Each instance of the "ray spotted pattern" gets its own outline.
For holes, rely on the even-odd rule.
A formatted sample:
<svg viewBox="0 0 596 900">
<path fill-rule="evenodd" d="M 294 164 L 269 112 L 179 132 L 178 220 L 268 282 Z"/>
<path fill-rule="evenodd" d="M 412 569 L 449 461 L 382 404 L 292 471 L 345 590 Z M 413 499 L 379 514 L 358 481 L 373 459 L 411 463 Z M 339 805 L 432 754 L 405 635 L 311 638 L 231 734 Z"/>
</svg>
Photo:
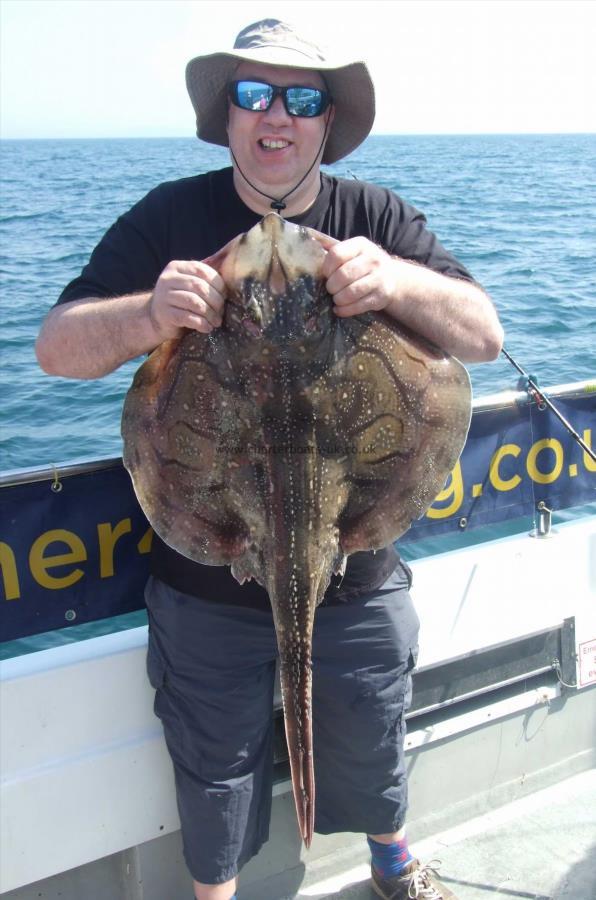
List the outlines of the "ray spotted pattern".
<svg viewBox="0 0 596 900">
<path fill-rule="evenodd" d="M 315 234 L 271 214 L 209 260 L 226 281 L 228 295 L 223 326 L 207 335 L 192 332 L 161 345 L 139 369 L 126 399 L 123 416 L 124 460 L 145 513 L 159 536 L 181 554 L 207 565 L 229 565 L 240 583 L 253 577 L 269 592 L 278 642 L 284 711 L 294 794 L 301 833 L 308 847 L 312 838 L 314 817 L 311 704 L 311 646 L 315 612 L 334 572 L 340 571 L 348 554 L 388 546 L 431 504 L 461 452 L 469 425 L 471 402 L 468 374 L 460 363 L 379 313 L 341 319 L 335 316 L 320 271 L 325 252 Z"/>
</svg>

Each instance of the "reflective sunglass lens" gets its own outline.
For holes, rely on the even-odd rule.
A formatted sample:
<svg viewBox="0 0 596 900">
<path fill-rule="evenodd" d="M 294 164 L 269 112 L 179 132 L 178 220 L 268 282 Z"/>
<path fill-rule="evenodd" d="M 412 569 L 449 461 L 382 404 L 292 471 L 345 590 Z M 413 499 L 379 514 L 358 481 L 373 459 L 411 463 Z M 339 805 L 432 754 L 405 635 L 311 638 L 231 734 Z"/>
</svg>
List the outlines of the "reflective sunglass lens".
<svg viewBox="0 0 596 900">
<path fill-rule="evenodd" d="M 236 98 L 240 107 L 245 109 L 257 111 L 267 109 L 271 103 L 273 92 L 272 87 L 266 84 L 246 81 L 234 83 Z"/>
<path fill-rule="evenodd" d="M 305 117 L 312 117 L 320 115 L 328 104 L 328 97 L 326 93 L 315 88 L 297 86 L 281 87 L 264 83 L 244 80 L 233 82 L 230 86 L 230 95 L 233 102 L 238 106 L 244 109 L 254 111 L 261 111 L 268 110 L 276 96 L 282 97 L 286 111 L 292 116 Z"/>
<path fill-rule="evenodd" d="M 287 89 L 286 94 L 286 107 L 291 115 L 307 117 L 316 116 L 320 114 L 323 100 L 323 96 L 321 90 L 302 87 L 292 87 Z"/>
</svg>

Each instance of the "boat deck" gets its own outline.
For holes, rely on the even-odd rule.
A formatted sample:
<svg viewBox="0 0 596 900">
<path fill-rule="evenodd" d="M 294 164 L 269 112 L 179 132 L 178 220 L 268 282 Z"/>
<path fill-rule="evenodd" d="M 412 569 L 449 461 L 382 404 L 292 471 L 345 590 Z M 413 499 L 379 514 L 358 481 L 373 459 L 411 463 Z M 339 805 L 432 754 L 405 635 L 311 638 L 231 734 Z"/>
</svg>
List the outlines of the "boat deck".
<svg viewBox="0 0 596 900">
<path fill-rule="evenodd" d="M 596 900 L 596 769 L 591 769 L 453 828 L 413 844 L 413 850 L 422 860 L 441 859 L 440 876 L 460 900 L 492 900 L 497 898 L 547 900 Z M 369 864 L 362 863 L 338 875 L 324 878 L 303 886 L 295 897 L 304 900 L 369 900 L 375 896 L 369 887 Z"/>
</svg>

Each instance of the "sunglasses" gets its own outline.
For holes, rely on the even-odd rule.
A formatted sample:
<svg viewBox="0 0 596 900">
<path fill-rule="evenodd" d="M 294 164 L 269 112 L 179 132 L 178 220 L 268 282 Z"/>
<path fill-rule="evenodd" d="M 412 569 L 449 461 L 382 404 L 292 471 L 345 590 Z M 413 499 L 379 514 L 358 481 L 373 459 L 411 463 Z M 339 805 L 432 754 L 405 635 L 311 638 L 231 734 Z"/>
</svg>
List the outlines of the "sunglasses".
<svg viewBox="0 0 596 900">
<path fill-rule="evenodd" d="M 238 107 L 245 110 L 260 112 L 268 110 L 277 97 L 281 96 L 286 111 L 290 116 L 299 117 L 316 117 L 321 115 L 331 103 L 331 97 L 327 91 L 315 88 L 302 86 L 288 86 L 282 87 L 262 82 L 246 80 L 239 80 L 229 83 L 228 90 L 231 101 Z"/>
</svg>

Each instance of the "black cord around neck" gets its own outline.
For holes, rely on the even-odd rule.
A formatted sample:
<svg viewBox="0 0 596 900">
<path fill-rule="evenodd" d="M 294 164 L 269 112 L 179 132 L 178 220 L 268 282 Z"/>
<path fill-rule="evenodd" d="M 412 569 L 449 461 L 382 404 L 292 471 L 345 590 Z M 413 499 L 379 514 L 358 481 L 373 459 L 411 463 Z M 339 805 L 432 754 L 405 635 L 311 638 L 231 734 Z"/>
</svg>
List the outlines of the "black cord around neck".
<svg viewBox="0 0 596 900">
<path fill-rule="evenodd" d="M 293 188 L 280 198 L 278 199 L 262 191 L 253 184 L 247 177 L 242 170 L 231 147 L 230 152 L 233 160 L 238 170 L 243 178 L 253 190 L 270 200 L 272 210 L 279 213 L 287 207 L 285 201 L 288 196 L 298 189 L 309 175 L 316 164 L 326 139 L 328 131 L 330 116 L 329 116 L 326 123 L 322 140 L 314 159 L 307 171 L 297 184 Z"/>
</svg>

